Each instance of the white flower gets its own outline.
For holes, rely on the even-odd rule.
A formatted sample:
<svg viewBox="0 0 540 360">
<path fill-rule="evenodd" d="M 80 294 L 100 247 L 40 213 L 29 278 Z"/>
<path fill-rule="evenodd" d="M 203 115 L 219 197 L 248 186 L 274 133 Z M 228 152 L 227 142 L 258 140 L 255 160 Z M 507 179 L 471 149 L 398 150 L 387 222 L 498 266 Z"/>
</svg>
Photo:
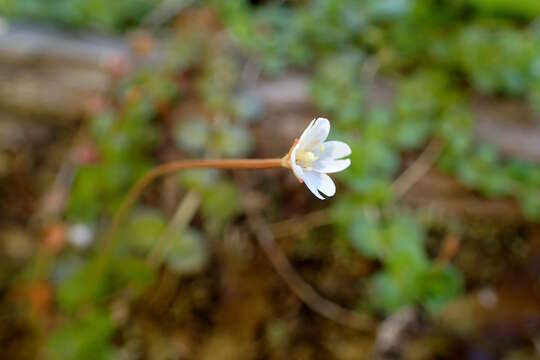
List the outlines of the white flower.
<svg viewBox="0 0 540 360">
<path fill-rule="evenodd" d="M 68 241 L 77 248 L 84 249 L 90 246 L 93 240 L 94 233 L 92 228 L 85 224 L 80 223 L 70 226 L 68 232 Z"/>
<path fill-rule="evenodd" d="M 326 141 L 330 130 L 330 122 L 324 118 L 317 118 L 312 121 L 302 134 L 300 138 L 296 140 L 289 152 L 283 160 L 285 166 L 291 168 L 296 177 L 307 186 L 314 195 L 321 200 L 325 200 L 321 193 L 328 197 L 334 196 L 336 190 L 335 184 L 327 174 L 339 172 L 350 166 L 350 159 L 341 159 L 351 154 L 351 149 L 346 143 L 339 141 Z"/>
</svg>

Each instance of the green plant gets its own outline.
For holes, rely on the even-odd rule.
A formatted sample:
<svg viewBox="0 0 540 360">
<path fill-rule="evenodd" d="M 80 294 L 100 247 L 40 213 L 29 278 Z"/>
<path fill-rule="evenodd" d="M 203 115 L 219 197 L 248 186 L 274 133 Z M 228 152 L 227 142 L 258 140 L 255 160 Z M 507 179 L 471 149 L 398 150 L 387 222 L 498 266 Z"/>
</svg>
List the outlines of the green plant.
<svg viewBox="0 0 540 360">
<path fill-rule="evenodd" d="M 150 0 L 119 0 L 112 2 L 105 0 L 51 0 L 47 1 L 37 0 L 0 0 L 0 13 L 11 18 L 22 20 L 37 20 L 55 23 L 70 27 L 79 28 L 95 28 L 109 30 L 119 30 L 137 24 L 144 15 L 148 13 L 156 1 Z"/>
</svg>

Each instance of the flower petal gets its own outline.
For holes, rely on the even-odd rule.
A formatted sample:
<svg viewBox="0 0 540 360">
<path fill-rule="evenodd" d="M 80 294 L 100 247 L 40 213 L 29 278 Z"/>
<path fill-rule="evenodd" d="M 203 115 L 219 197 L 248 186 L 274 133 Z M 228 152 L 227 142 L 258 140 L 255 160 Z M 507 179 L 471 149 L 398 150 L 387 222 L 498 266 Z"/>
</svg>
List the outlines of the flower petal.
<svg viewBox="0 0 540 360">
<path fill-rule="evenodd" d="M 351 155 L 351 149 L 349 145 L 343 142 L 339 141 L 328 141 L 324 143 L 322 151 L 318 154 L 321 159 L 339 159 Z"/>
<path fill-rule="evenodd" d="M 335 184 L 331 178 L 327 175 L 321 172 L 320 177 L 321 181 L 319 185 L 318 190 L 328 197 L 334 196 L 336 192 L 336 188 Z"/>
<path fill-rule="evenodd" d="M 301 166 L 294 164 L 292 164 L 292 168 L 291 166 L 294 176 L 295 174 L 296 178 L 302 182 L 304 177 L 304 173 Z"/>
<path fill-rule="evenodd" d="M 290 154 L 289 163 L 292 170 L 294 174 L 298 179 L 302 179 L 303 175 L 303 171 L 302 171 L 301 167 L 296 164 L 296 155 L 299 145 L 298 147 L 298 142 L 297 142 L 292 150 Z"/>
<path fill-rule="evenodd" d="M 305 171 L 304 174 L 303 178 L 304 182 L 310 191 L 318 198 L 322 200 L 326 199 L 319 193 L 318 189 L 321 184 L 321 174 L 317 173 L 313 171 Z"/>
<path fill-rule="evenodd" d="M 313 166 L 313 170 L 323 173 L 334 173 L 342 171 L 349 167 L 351 163 L 350 159 L 336 160 L 332 159 L 324 159 L 320 160 L 317 160 Z"/>
<path fill-rule="evenodd" d="M 300 137 L 298 140 L 298 144 L 302 142 L 305 137 L 310 133 L 310 129 L 311 129 L 316 120 L 317 119 L 313 119 L 307 127 L 305 128 Z"/>
<path fill-rule="evenodd" d="M 324 142 L 328 136 L 330 129 L 330 124 L 328 120 L 324 118 L 318 118 L 312 122 L 304 132 L 301 137 L 299 141 L 299 146 L 301 149 L 305 149 L 309 150 L 313 148 L 318 144 Z"/>
</svg>

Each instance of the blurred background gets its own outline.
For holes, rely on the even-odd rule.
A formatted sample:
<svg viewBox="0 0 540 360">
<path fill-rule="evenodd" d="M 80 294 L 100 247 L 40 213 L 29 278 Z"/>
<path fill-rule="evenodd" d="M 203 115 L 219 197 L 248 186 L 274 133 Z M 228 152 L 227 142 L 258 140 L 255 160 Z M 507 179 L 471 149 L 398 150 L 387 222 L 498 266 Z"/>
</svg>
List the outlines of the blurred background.
<svg viewBox="0 0 540 360">
<path fill-rule="evenodd" d="M 207 0 L 0 0 L 0 342 L 4 359 L 427 359 L 516 360 L 540 358 L 540 2 L 536 0 Z M 352 146 L 352 167 L 336 176 L 338 191 L 334 198 L 320 202 L 286 170 L 186 171 L 158 179 L 145 191 L 110 243 L 104 237 L 129 187 L 153 166 L 171 160 L 194 158 L 282 157 L 312 118 L 320 116 L 332 120 L 331 138 L 347 141 Z"/>
</svg>

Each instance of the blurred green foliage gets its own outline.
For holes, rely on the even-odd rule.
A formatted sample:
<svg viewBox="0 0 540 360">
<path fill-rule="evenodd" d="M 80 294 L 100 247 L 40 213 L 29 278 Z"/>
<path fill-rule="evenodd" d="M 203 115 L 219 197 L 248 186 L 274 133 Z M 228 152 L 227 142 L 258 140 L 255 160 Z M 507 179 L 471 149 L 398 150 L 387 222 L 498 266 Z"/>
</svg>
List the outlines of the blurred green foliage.
<svg viewBox="0 0 540 360">
<path fill-rule="evenodd" d="M 122 83 L 114 107 L 91 119 L 90 135 L 99 157 L 97 161 L 79 166 L 74 180 L 66 215 L 69 221 L 95 225 L 104 217 L 110 217 L 116 212 L 128 188 L 152 166 L 151 150 L 164 138 L 164 128 L 156 123 L 163 110 L 174 103 L 181 103 L 187 93 L 195 91 L 203 101 L 201 113 L 175 122 L 170 135 L 177 149 L 188 156 L 247 157 L 253 146 L 251 134 L 245 127 L 257 117 L 257 110 L 246 109 L 245 94 L 234 94 L 238 79 L 228 66 L 234 63 L 229 56 L 218 63 L 210 54 L 215 51 L 210 35 L 187 31 L 171 38 L 164 44 L 165 54 L 160 61 L 140 70 Z M 178 178 L 178 184 L 185 189 L 197 192 L 201 196 L 200 213 L 204 220 L 204 233 L 195 228 L 168 228 L 166 215 L 152 204 L 134 212 L 120 230 L 109 255 L 103 256 L 97 248 L 95 256 L 59 261 L 52 273 L 63 273 L 55 282 L 59 308 L 69 316 L 65 323 L 54 333 L 49 347 L 57 358 L 109 359 L 115 351 L 109 346 L 111 330 L 104 325 L 106 312 L 97 317 L 84 317 L 83 321 L 76 320 L 89 307 L 99 312 L 104 311 L 108 299 L 121 290 L 134 295 L 139 294 L 152 283 L 155 273 L 146 258 L 161 241 L 164 247 L 158 254 L 158 260 L 169 270 L 179 276 L 201 271 L 208 262 L 206 236 L 219 236 L 229 221 L 240 213 L 239 195 L 236 186 L 214 170 L 184 171 Z M 69 329 L 90 326 L 98 321 L 93 333 L 74 333 Z M 197 75 L 187 84 L 177 80 L 188 73 Z M 88 341 L 102 351 L 93 354 L 89 352 Z M 219 123 L 214 123 L 207 117 L 214 113 Z M 74 343 L 68 348 L 64 346 L 64 340 Z M 229 77 L 226 82 L 219 81 L 224 74 Z"/>
<path fill-rule="evenodd" d="M 235 39 L 250 52 L 261 56 L 263 70 L 271 74 L 293 67 L 314 68 L 312 91 L 314 101 L 335 123 L 352 145 L 352 167 L 341 176 L 352 192 L 351 196 L 341 196 L 335 203 L 335 220 L 355 248 L 383 264 L 383 271 L 372 279 L 371 304 L 377 308 L 391 312 L 406 304 L 419 303 L 435 309 L 458 294 L 462 287 L 460 273 L 450 265 L 441 266 L 430 261 L 425 251 L 425 232 L 416 221 L 394 209 L 391 182 L 400 169 L 400 151 L 418 148 L 432 135 L 443 139 L 446 145 L 440 164 L 442 169 L 458 176 L 466 185 L 479 190 L 487 196 L 512 196 L 519 200 L 525 213 L 532 219 L 540 219 L 538 169 L 535 164 L 503 158 L 491 147 L 475 143 L 473 136 L 474 116 L 468 105 L 468 97 L 472 90 L 487 94 L 523 97 L 537 108 L 537 89 L 540 84 L 537 74 L 540 55 L 540 40 L 535 23 L 523 25 L 523 18 L 531 18 L 539 9 L 537 2 L 503 1 L 468 1 L 392 0 L 340 1 L 322 0 L 288 6 L 270 5 L 253 8 L 241 0 L 214 3 Z M 396 81 L 394 104 L 374 104 L 369 101 L 371 71 L 375 63 L 377 71 Z M 365 207 L 376 215 L 365 217 Z"/>
<path fill-rule="evenodd" d="M 99 148 L 101 159 L 99 163 L 84 166 L 79 169 L 76 176 L 74 190 L 71 195 L 68 210 L 68 217 L 75 221 L 95 221 L 106 209 L 109 213 L 117 207 L 122 199 L 122 191 L 131 184 L 134 178 L 141 176 L 151 165 L 146 151 L 157 139 L 157 133 L 148 121 L 152 120 L 150 105 L 144 101 L 123 113 L 115 114 L 107 113 L 96 117 L 93 123 L 94 127 L 94 137 Z M 101 181 L 105 178 L 110 181 Z"/>
<path fill-rule="evenodd" d="M 532 19 L 540 14 L 540 2 L 533 0 L 518 0 L 520 1 L 512 0 L 470 0 L 467 2 L 483 13 L 496 14 L 503 16 L 507 15 L 522 17 L 528 19 Z"/>
<path fill-rule="evenodd" d="M 375 308 L 391 312 L 409 303 L 421 303 L 434 310 L 459 293 L 462 287 L 460 273 L 451 265 L 439 265 L 430 260 L 425 251 L 426 230 L 415 219 L 396 208 L 390 183 L 400 170 L 400 152 L 421 147 L 432 135 L 442 138 L 447 146 L 439 163 L 442 169 L 457 175 L 464 183 L 490 196 L 513 196 L 521 201 L 524 212 L 532 218 L 540 216 L 539 168 L 524 161 L 504 159 L 488 146 L 475 143 L 472 134 L 474 119 L 467 102 L 470 91 L 523 97 L 535 104 L 535 90 L 540 82 L 536 69 L 540 51 L 540 37 L 533 25 L 524 27 L 513 18 L 505 20 L 489 17 L 493 9 L 480 2 L 436 2 L 427 0 L 341 1 L 320 0 L 303 5 L 281 6 L 276 4 L 254 7 L 241 0 L 209 3 L 217 10 L 237 45 L 250 56 L 256 56 L 265 73 L 275 74 L 292 67 L 313 68 L 312 96 L 318 107 L 331 118 L 353 149 L 351 169 L 340 176 L 352 193 L 335 200 L 334 212 L 338 235 L 349 239 L 353 248 L 383 264 L 383 270 L 372 279 L 370 304 Z M 71 198 L 69 216 L 75 219 L 95 222 L 100 214 L 113 212 L 127 187 L 149 166 L 148 150 L 157 138 L 151 120 L 155 115 L 156 103 L 169 102 L 182 92 L 170 79 L 196 62 L 202 63 L 195 83 L 209 111 L 220 115 L 216 124 L 205 113 L 177 123 L 171 134 L 177 147 L 194 156 L 238 157 L 247 155 L 252 147 L 245 120 L 258 115 L 257 104 L 247 111 L 245 96 L 236 92 L 240 75 L 238 59 L 229 51 L 206 41 L 203 34 L 191 34 L 171 43 L 170 52 L 160 69 L 138 75 L 125 87 L 141 93 L 137 101 L 95 119 L 93 133 L 103 157 L 100 164 L 81 168 Z M 237 189 L 216 173 L 198 172 L 199 176 L 181 175 L 182 184 L 203 194 L 201 211 L 207 233 L 216 234 L 239 212 Z M 370 83 L 366 80 L 373 66 L 396 81 L 394 101 L 391 105 L 369 103 Z M 468 16 L 472 6 L 478 10 L 477 17 Z M 111 178 L 105 183 L 97 178 Z"/>
<path fill-rule="evenodd" d="M 93 28 L 103 30 L 118 30 L 135 25 L 140 21 L 143 16 L 149 12 L 156 2 L 153 0 L 114 0 L 114 1 L 102 0 L 0 0 L 0 14 L 13 18 L 27 21 L 30 20 L 36 20 L 53 23 L 76 28 Z"/>
<path fill-rule="evenodd" d="M 462 275 L 454 265 L 435 261 L 426 253 L 429 227 L 397 203 L 391 182 L 402 170 L 401 153 L 421 149 L 430 138 L 438 138 L 446 145 L 437 166 L 487 197 L 515 197 L 530 220 L 540 219 L 540 167 L 532 163 L 502 156 L 493 147 L 476 142 L 473 133 L 475 117 L 468 104 L 474 93 L 521 99 L 540 110 L 540 27 L 531 19 L 540 14 L 540 4 L 533 0 L 363 0 L 267 1 L 257 7 L 244 0 L 207 0 L 194 6 L 205 6 L 218 13 L 228 42 L 219 39 L 208 29 L 182 29 L 162 44 L 165 52 L 159 61 L 129 77 L 122 85 L 114 107 L 91 120 L 90 135 L 101 157 L 97 163 L 80 166 L 75 178 L 67 212 L 68 221 L 98 224 L 113 215 L 128 188 L 154 163 L 153 150 L 164 143 L 186 157 L 248 157 L 254 146 L 249 127 L 264 111 L 257 98 L 242 92 L 242 72 L 247 61 L 254 61 L 266 77 L 294 70 L 311 75 L 311 96 L 321 115 L 330 118 L 339 138 L 352 145 L 352 166 L 338 177 L 345 186 L 330 204 L 336 241 L 345 240 L 349 247 L 382 266 L 368 280 L 368 298 L 361 306 L 388 313 L 415 303 L 435 312 L 464 290 Z M 64 275 L 55 280 L 59 308 L 70 316 L 51 338 L 50 349 L 59 358 L 110 358 L 114 352 L 109 342 L 114 325 L 104 303 L 122 288 L 138 294 L 150 284 L 155 274 L 144 259 L 159 238 L 166 237 L 167 251 L 162 261 L 165 267 L 178 275 L 200 271 L 208 262 L 207 239 L 221 236 L 225 227 L 242 214 L 237 186 L 220 171 L 185 171 L 177 177 L 180 188 L 200 194 L 201 227 L 168 232 L 166 215 L 150 200 L 130 218 L 121 231 L 109 262 L 103 266 L 98 256 L 66 257 L 55 266 L 64 268 Z M 122 28 L 148 10 L 149 2 L 55 1 L 45 6 L 43 1 L 2 1 L 0 11 L 17 16 L 36 16 L 76 26 L 92 26 L 97 22 L 108 28 Z M 165 107 L 197 98 L 199 110 L 158 122 Z M 376 74 L 392 80 L 392 101 L 373 101 L 377 94 L 372 80 Z"/>
<path fill-rule="evenodd" d="M 109 338 L 114 333 L 115 329 L 114 323 L 108 313 L 97 311 L 92 311 L 85 314 L 82 318 L 63 328 L 51 337 L 48 346 L 48 357 L 55 359 L 79 359 L 83 360 L 106 359 L 113 359 L 117 357 L 113 348 L 109 343 Z"/>
</svg>

